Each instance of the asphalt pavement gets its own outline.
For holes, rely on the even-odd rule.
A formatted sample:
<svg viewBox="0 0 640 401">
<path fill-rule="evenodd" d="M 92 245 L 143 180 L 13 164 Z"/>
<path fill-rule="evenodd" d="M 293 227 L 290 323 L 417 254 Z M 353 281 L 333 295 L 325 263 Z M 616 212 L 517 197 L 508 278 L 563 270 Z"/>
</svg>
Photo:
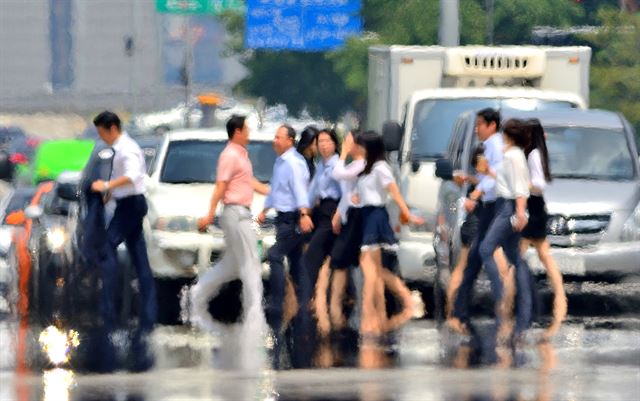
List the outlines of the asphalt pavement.
<svg viewBox="0 0 640 401">
<path fill-rule="evenodd" d="M 220 333 L 208 334 L 183 326 L 157 327 L 147 340 L 147 354 L 152 356 L 153 364 L 142 368 L 131 362 L 136 337 L 125 331 L 117 332 L 110 337 L 116 346 L 110 356 L 91 347 L 88 353 L 97 361 L 114 360 L 122 362 L 109 373 L 98 374 L 88 366 L 92 358 L 80 355 L 83 344 L 95 342 L 95 334 L 78 332 L 78 344 L 67 362 L 54 366 L 43 357 L 41 328 L 25 327 L 6 319 L 0 323 L 0 400 L 341 400 L 637 400 L 640 393 L 640 317 L 629 315 L 612 318 L 600 317 L 570 318 L 550 344 L 539 343 L 542 327 L 532 329 L 524 345 L 518 348 L 513 368 L 504 369 L 478 358 L 470 358 L 466 368 L 460 367 L 460 358 L 468 339 L 454 335 L 431 320 L 414 320 L 388 341 L 374 346 L 359 346 L 357 338 L 334 338 L 323 352 L 320 346 L 314 359 L 315 369 L 273 371 L 268 368 L 247 370 L 234 365 L 238 325 L 228 326 Z M 479 332 L 489 333 L 492 325 L 486 318 L 478 322 Z M 270 340 L 265 338 L 265 356 L 269 356 Z"/>
</svg>

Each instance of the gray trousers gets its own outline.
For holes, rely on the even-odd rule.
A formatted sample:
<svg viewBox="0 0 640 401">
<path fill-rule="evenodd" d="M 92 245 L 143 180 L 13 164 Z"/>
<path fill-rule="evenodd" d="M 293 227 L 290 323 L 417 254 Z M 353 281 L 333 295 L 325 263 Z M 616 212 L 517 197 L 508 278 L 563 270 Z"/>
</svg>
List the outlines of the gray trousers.
<svg viewBox="0 0 640 401">
<path fill-rule="evenodd" d="M 215 323 L 208 311 L 208 302 L 218 294 L 223 284 L 238 278 L 243 282 L 242 298 L 243 310 L 243 322 L 248 323 L 256 332 L 262 332 L 266 324 L 262 307 L 263 288 L 261 277 L 261 265 L 258 253 L 256 236 L 252 226 L 252 218 L 251 213 L 247 208 L 236 205 L 225 205 L 220 221 L 225 239 L 225 250 L 221 259 L 199 277 L 197 283 L 191 288 L 191 319 L 192 323 L 207 331 L 220 331 L 220 325 Z"/>
</svg>

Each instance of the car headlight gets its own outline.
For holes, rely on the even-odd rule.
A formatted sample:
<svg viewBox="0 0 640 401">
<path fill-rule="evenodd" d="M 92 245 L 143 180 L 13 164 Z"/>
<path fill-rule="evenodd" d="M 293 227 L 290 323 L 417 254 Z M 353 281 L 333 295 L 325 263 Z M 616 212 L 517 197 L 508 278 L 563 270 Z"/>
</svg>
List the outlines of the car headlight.
<svg viewBox="0 0 640 401">
<path fill-rule="evenodd" d="M 636 241 L 640 241 L 640 204 L 638 204 L 631 215 L 629 217 L 624 224 L 622 229 L 621 240 L 625 242 Z"/>
<path fill-rule="evenodd" d="M 58 252 L 62 250 L 67 240 L 67 235 L 63 227 L 57 227 L 47 231 L 46 236 L 47 245 L 52 252 Z"/>
<path fill-rule="evenodd" d="M 161 217 L 157 218 L 152 226 L 156 230 L 174 232 L 198 232 L 197 220 L 195 217 L 187 216 L 175 216 L 173 217 Z"/>
</svg>

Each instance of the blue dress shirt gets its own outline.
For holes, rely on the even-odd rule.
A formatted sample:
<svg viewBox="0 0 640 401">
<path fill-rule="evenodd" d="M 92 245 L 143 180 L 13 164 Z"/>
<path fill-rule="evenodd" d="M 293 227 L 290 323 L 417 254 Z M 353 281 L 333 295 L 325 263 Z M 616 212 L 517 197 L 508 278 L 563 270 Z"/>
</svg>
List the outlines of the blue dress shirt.
<svg viewBox="0 0 640 401">
<path fill-rule="evenodd" d="M 489 166 L 492 171 L 496 172 L 502 163 L 504 152 L 504 145 L 502 133 L 496 133 L 483 142 L 485 146 L 484 155 L 488 162 Z M 478 176 L 479 180 L 477 188 L 483 191 L 482 200 L 485 202 L 491 202 L 497 200 L 496 189 L 496 180 L 492 176 L 479 174 Z"/>
<path fill-rule="evenodd" d="M 304 158 L 292 147 L 276 159 L 274 166 L 269 195 L 265 198 L 264 208 L 274 208 L 279 212 L 291 212 L 310 207 L 308 193 L 309 172 Z"/>
<path fill-rule="evenodd" d="M 332 172 L 340 157 L 336 154 L 327 160 L 322 160 L 316 163 L 316 172 L 311 182 L 309 192 L 309 205 L 314 206 L 318 200 L 329 198 L 339 201 L 341 197 L 341 188 L 339 182 L 332 177 Z"/>
</svg>

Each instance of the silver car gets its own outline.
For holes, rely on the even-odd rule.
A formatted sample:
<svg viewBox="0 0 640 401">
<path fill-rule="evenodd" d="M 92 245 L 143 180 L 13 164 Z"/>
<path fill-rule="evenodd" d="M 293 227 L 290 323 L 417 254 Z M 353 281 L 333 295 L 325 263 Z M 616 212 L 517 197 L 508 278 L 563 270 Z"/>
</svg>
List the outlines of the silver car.
<svg viewBox="0 0 640 401">
<path fill-rule="evenodd" d="M 502 111 L 504 121 L 510 118 L 539 118 L 545 130 L 553 180 L 544 192 L 549 216 L 547 227 L 547 238 L 552 247 L 552 254 L 563 274 L 574 276 L 594 276 L 640 274 L 640 169 L 633 128 L 621 114 L 598 110 L 577 110 L 573 109 L 530 112 Z M 474 131 L 475 113 L 469 112 L 460 116 L 451 139 L 446 160 L 441 160 L 436 175 L 445 179 L 440 193 L 439 217 L 434 242 L 438 270 L 451 269 L 455 264 L 460 246 L 460 199 L 465 196 L 467 188 L 455 185 L 450 179 L 452 170 L 461 170 L 468 174 L 473 174 L 469 159 L 477 141 Z M 534 251 L 530 250 L 525 256 L 533 272 L 542 273 L 544 269 Z"/>
</svg>

